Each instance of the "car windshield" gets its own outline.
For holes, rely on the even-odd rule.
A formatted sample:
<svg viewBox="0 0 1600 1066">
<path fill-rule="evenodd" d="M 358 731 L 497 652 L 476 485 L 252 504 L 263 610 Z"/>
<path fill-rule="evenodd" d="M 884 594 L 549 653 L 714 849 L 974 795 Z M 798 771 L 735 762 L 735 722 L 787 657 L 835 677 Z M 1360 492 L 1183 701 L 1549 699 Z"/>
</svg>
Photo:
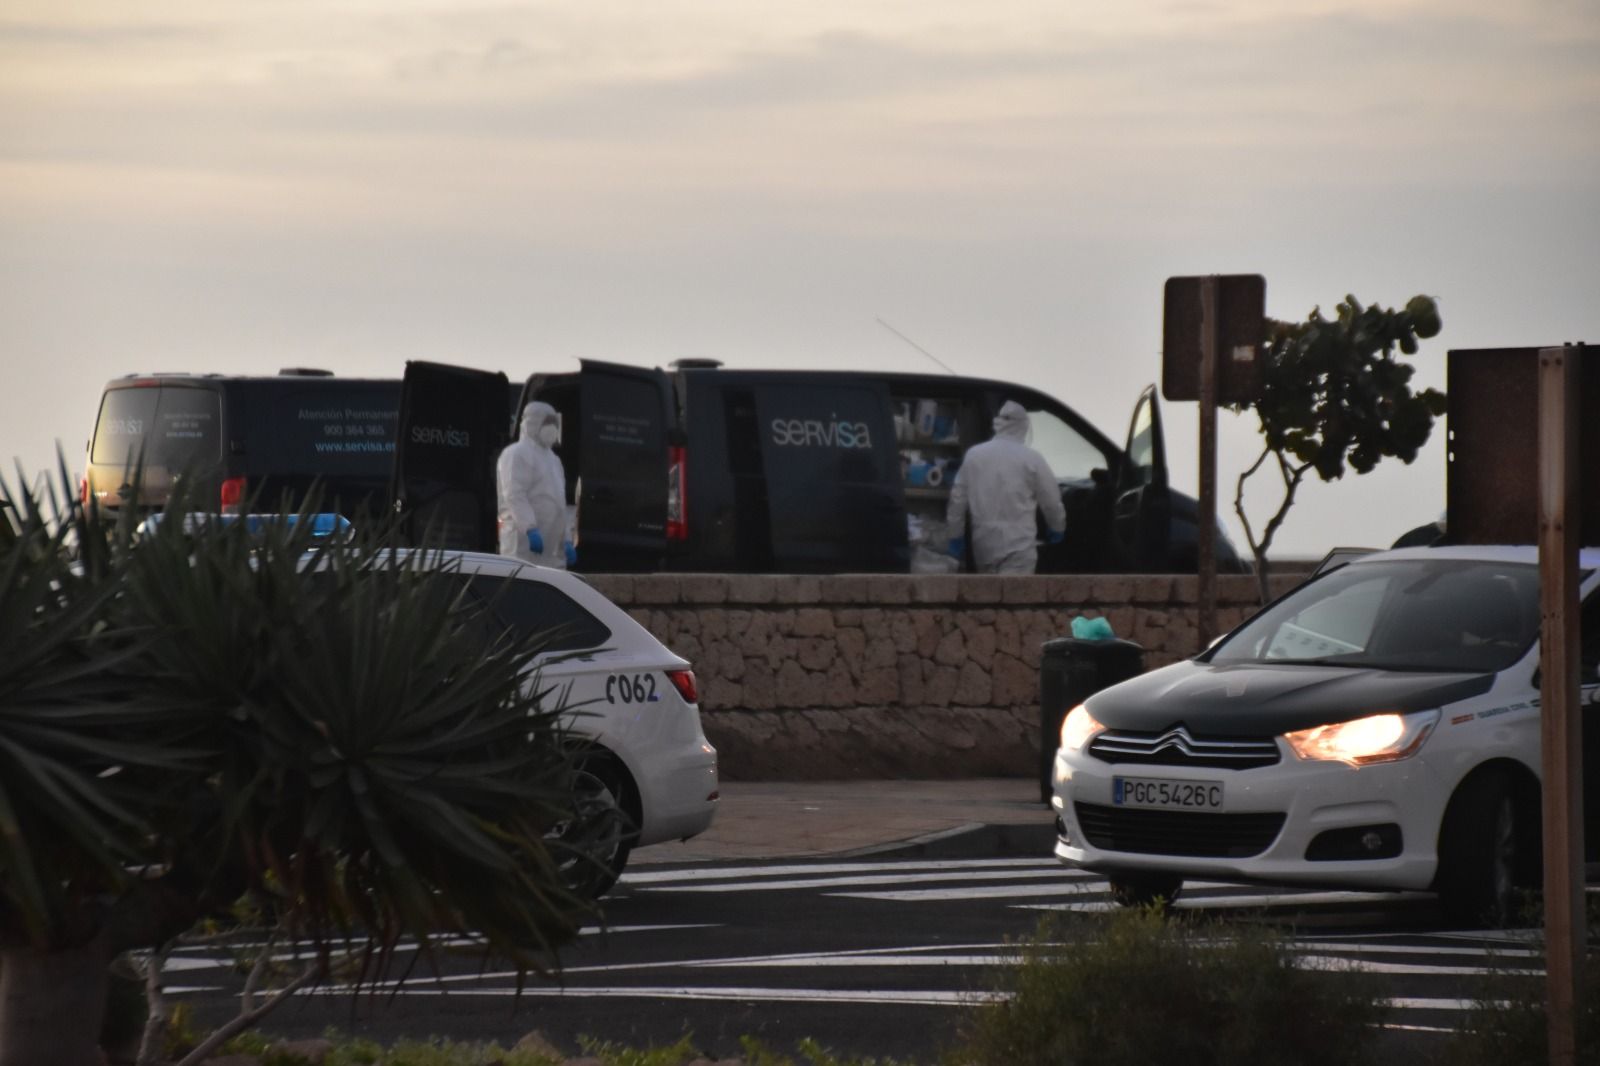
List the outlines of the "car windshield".
<svg viewBox="0 0 1600 1066">
<path fill-rule="evenodd" d="M 1537 566 L 1529 564 L 1453 559 L 1418 559 L 1349 564 L 1300 588 L 1242 626 L 1215 649 L 1207 661 L 1218 664 L 1249 662 L 1310 663 L 1377 669 L 1479 672 L 1500 671 L 1522 658 L 1538 635 L 1540 615 Z"/>
</svg>

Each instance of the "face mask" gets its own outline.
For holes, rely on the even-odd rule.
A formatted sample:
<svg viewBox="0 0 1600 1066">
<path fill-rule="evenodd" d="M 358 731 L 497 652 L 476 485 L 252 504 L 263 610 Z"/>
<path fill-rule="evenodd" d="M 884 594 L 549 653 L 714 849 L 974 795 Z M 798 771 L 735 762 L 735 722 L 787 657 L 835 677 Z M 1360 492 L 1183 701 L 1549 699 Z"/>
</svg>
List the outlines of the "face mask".
<svg viewBox="0 0 1600 1066">
<path fill-rule="evenodd" d="M 539 429 L 537 437 L 540 443 L 547 447 L 553 448 L 560 440 L 560 429 L 557 425 L 546 424 Z"/>
</svg>

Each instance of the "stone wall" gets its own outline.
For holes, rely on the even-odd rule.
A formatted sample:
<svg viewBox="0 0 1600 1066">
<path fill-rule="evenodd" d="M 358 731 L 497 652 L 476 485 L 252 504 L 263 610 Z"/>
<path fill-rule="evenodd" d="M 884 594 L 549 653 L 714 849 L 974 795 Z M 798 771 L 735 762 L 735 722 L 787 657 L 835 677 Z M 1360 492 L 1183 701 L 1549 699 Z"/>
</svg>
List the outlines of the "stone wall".
<svg viewBox="0 0 1600 1066">
<path fill-rule="evenodd" d="M 704 731 L 719 750 L 723 777 L 742 780 L 791 780 L 878 777 L 1027 776 L 1036 774 L 1040 737 L 1038 697 L 1041 644 L 1069 633 L 1074 615 L 1105 616 L 1116 634 L 1145 646 L 1147 669 L 1168 664 L 1197 652 L 1197 579 L 1191 576 L 1077 576 L 879 575 L 805 576 L 652 574 L 590 576 L 591 583 L 692 664 L 699 680 Z M 1255 578 L 1219 578 L 1217 619 L 1222 630 L 1237 624 L 1257 607 Z M 1275 579 L 1276 593 L 1299 579 Z"/>
</svg>

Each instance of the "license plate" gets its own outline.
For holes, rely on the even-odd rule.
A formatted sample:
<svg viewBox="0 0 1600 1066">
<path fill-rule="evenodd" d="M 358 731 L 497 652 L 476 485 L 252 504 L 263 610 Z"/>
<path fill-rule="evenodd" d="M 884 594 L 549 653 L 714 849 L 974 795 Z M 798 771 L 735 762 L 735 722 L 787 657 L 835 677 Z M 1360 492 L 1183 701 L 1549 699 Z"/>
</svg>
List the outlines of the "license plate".
<svg viewBox="0 0 1600 1066">
<path fill-rule="evenodd" d="M 1186 781 L 1162 779 L 1113 777 L 1113 802 L 1116 806 L 1180 810 L 1221 811 L 1224 806 L 1224 789 L 1221 781 Z"/>
</svg>

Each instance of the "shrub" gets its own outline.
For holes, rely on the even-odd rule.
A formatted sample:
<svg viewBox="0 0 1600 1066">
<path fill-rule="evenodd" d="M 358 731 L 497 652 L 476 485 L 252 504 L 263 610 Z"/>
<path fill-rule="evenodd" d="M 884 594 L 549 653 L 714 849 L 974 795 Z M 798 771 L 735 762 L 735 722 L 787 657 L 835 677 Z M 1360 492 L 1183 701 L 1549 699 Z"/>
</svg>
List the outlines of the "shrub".
<svg viewBox="0 0 1600 1066">
<path fill-rule="evenodd" d="M 1119 913 L 1109 921 L 1047 919 L 1033 937 L 1019 945 L 1017 964 L 1001 980 L 1007 999 L 972 1009 L 952 1060 L 982 1066 L 1068 1066 L 1079 1063 L 1113 1066 L 1174 1062 L 1189 1066 L 1279 1064 L 1344 1066 L 1370 1060 L 1380 1024 L 1388 1010 L 1369 976 L 1353 971 L 1330 972 L 1299 967 L 1285 940 L 1262 929 L 1172 922 L 1153 908 Z"/>
</svg>

